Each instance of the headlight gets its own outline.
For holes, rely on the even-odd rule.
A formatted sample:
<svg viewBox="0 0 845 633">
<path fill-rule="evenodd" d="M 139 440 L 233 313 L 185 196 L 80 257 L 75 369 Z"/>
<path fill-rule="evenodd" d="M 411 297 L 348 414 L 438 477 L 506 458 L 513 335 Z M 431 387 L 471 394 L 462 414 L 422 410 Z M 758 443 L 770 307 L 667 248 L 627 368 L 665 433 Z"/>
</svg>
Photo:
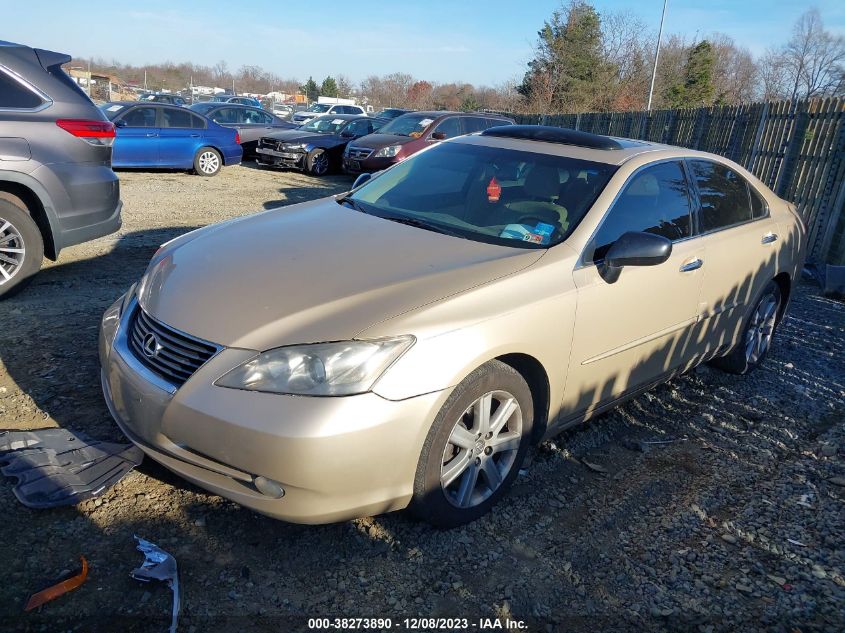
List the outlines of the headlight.
<svg viewBox="0 0 845 633">
<path fill-rule="evenodd" d="M 375 152 L 374 157 L 395 157 L 399 152 L 401 148 L 401 145 L 391 145 L 380 149 Z"/>
<path fill-rule="evenodd" d="M 302 150 L 306 148 L 306 144 L 286 144 L 282 146 L 282 150 L 287 151 L 289 151 Z"/>
<path fill-rule="evenodd" d="M 318 396 L 342 396 L 368 392 L 389 366 L 414 344 L 414 336 L 402 336 L 394 338 L 374 340 L 348 341 L 293 346 L 278 348 L 264 352 L 218 379 L 215 384 L 219 386 L 238 389 L 283 394 Z"/>
</svg>

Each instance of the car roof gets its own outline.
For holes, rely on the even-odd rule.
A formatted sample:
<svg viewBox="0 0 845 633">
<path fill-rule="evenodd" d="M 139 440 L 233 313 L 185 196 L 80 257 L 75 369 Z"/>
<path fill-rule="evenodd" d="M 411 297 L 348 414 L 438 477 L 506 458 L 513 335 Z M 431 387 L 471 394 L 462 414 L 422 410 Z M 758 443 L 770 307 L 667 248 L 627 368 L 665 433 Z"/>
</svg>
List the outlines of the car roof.
<svg viewBox="0 0 845 633">
<path fill-rule="evenodd" d="M 592 134 L 548 126 L 515 125 L 492 128 L 483 132 L 454 138 L 446 142 L 453 142 L 482 145 L 501 148 L 569 157 L 607 164 L 620 165 L 633 157 L 649 152 L 663 151 L 667 157 L 679 157 L 697 155 L 694 151 L 651 142 Z"/>
</svg>

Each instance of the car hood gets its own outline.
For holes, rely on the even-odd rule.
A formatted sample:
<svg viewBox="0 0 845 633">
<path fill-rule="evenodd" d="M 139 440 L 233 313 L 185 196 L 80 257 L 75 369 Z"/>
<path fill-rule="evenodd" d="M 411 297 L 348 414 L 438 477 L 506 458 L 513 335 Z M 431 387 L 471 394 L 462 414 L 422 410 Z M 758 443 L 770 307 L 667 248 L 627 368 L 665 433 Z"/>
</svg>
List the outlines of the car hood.
<svg viewBox="0 0 845 633">
<path fill-rule="evenodd" d="M 416 140 L 412 137 L 388 134 L 375 133 L 364 136 L 353 141 L 353 145 L 357 147 L 363 147 L 375 149 L 398 144 L 404 144 Z"/>
<path fill-rule="evenodd" d="M 260 350 L 291 344 L 351 339 L 376 323 L 515 272 L 535 263 L 545 251 L 506 247 L 457 238 L 398 223 L 356 211 L 326 198 L 207 227 L 177 240 L 157 252 L 139 287 L 139 302 L 148 313 L 169 326 L 219 345 Z"/>
<path fill-rule="evenodd" d="M 313 132 L 304 131 L 297 129 L 291 129 L 289 130 L 283 130 L 264 135 L 262 138 L 268 138 L 288 142 L 308 141 L 317 138 L 327 137 L 330 135 Z"/>
</svg>

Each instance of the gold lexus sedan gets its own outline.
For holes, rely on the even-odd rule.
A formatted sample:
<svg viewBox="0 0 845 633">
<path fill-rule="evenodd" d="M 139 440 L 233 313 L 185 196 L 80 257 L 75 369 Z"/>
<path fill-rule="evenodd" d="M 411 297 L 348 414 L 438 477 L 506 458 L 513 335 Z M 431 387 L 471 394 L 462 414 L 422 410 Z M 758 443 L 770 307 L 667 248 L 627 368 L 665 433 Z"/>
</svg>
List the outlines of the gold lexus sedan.
<svg viewBox="0 0 845 633">
<path fill-rule="evenodd" d="M 255 214 L 190 232 L 160 247 L 140 281 L 105 312 L 100 344 L 103 392 L 117 424 L 146 454 L 188 480 L 264 514 L 293 522 L 324 523 L 408 508 L 416 515 L 438 526 L 457 526 L 484 515 L 509 489 L 530 446 L 706 360 L 730 372 L 744 375 L 763 361 L 802 265 L 805 229 L 795 210 L 739 165 L 718 156 L 666 146 L 545 127 L 513 125 L 439 143 L 373 177 L 361 176 L 350 193 Z"/>
</svg>

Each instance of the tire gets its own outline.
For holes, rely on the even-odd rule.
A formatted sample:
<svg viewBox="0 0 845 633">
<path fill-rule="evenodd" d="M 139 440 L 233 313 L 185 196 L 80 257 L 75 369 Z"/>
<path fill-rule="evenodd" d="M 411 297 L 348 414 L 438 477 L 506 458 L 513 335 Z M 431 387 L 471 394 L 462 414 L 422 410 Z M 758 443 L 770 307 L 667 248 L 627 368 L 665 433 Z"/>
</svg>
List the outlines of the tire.
<svg viewBox="0 0 845 633">
<path fill-rule="evenodd" d="M 409 509 L 416 517 L 438 527 L 455 527 L 475 520 L 487 513 L 511 486 L 530 448 L 534 415 L 532 394 L 524 378 L 511 367 L 498 361 L 490 361 L 474 371 L 455 388 L 439 412 L 426 438 L 417 467 L 413 496 Z M 484 410 L 485 400 L 491 426 L 497 423 L 497 414 L 503 406 L 508 406 L 510 413 L 498 430 L 481 424 L 477 412 Z"/>
<path fill-rule="evenodd" d="M 315 149 L 310 152 L 306 159 L 306 166 L 308 174 L 315 176 L 325 176 L 329 171 L 330 163 L 328 154 L 323 149 Z"/>
<path fill-rule="evenodd" d="M 222 167 L 223 163 L 221 155 L 216 149 L 209 147 L 203 147 L 196 153 L 194 161 L 194 171 L 197 175 L 211 177 L 217 175 Z"/>
<path fill-rule="evenodd" d="M 24 288 L 41 268 L 44 251 L 43 239 L 36 224 L 28 213 L 16 205 L 6 200 L 0 199 L 0 298 L 6 298 L 15 294 Z"/>
<path fill-rule="evenodd" d="M 726 355 L 712 360 L 710 364 L 728 373 L 740 375 L 748 374 L 762 363 L 768 353 L 778 323 L 783 299 L 780 288 L 775 281 L 770 281 L 763 290 L 744 320 L 741 341 Z"/>
</svg>

